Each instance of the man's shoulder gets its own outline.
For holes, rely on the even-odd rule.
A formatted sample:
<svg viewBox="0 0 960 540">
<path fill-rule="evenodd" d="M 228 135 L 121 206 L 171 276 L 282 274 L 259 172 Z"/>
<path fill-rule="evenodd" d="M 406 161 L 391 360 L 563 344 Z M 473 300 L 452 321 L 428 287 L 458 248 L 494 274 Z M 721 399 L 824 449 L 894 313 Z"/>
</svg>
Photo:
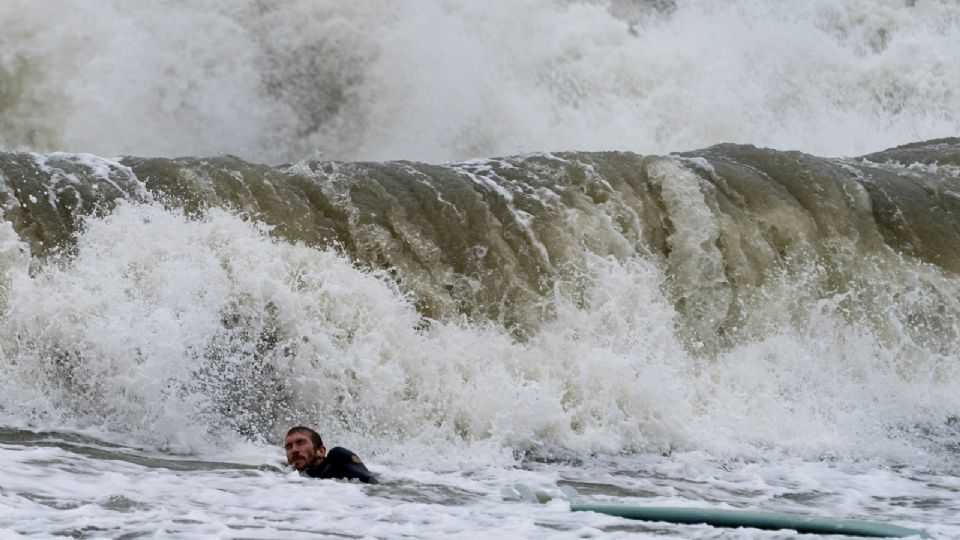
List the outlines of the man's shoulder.
<svg viewBox="0 0 960 540">
<path fill-rule="evenodd" d="M 325 462 L 328 466 L 330 476 L 338 478 L 343 477 L 351 479 L 358 479 L 363 482 L 374 484 L 378 483 L 377 479 L 366 467 L 357 454 L 343 447 L 335 447 L 328 451 Z"/>
<path fill-rule="evenodd" d="M 358 455 L 350 450 L 342 447 L 334 447 L 329 450 L 326 455 L 326 459 L 338 462 L 345 462 L 362 463 Z"/>
</svg>

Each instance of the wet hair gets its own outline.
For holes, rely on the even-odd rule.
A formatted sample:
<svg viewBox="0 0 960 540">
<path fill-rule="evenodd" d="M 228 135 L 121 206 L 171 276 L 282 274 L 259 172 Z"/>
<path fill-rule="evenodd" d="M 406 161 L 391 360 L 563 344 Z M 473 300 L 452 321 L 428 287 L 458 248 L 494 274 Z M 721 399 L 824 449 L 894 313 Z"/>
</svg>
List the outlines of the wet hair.
<svg viewBox="0 0 960 540">
<path fill-rule="evenodd" d="M 308 427 L 304 426 L 295 426 L 287 431 L 286 438 L 295 433 L 305 433 L 309 435 L 312 442 L 317 450 L 318 449 L 323 446 L 322 439 L 318 432 Z"/>
</svg>

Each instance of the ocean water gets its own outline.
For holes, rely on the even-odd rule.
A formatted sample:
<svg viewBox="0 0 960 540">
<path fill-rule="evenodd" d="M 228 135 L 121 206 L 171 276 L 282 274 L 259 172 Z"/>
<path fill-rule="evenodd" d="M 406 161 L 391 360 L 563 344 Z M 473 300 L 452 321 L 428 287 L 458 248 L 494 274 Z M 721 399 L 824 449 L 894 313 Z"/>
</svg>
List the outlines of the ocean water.
<svg viewBox="0 0 960 540">
<path fill-rule="evenodd" d="M 518 483 L 555 493 L 566 484 L 597 501 L 786 512 L 889 523 L 924 530 L 936 538 L 960 538 L 960 92 L 960 5 L 952 1 L 668 2 L 525 0 L 511 3 L 343 2 L 3 2 L 0 16 L 0 537 L 441 538 L 799 538 L 798 533 L 647 523 L 577 512 L 562 498 L 540 505 L 503 500 L 500 489 Z M 354 449 L 382 480 L 375 486 L 301 478 L 285 465 L 280 443 L 287 427 L 312 424 L 333 445 Z"/>
<path fill-rule="evenodd" d="M 558 150 L 627 150 L 644 153 L 688 151 L 723 142 L 750 144 L 828 156 L 854 156 L 905 143 L 957 135 L 960 79 L 955 60 L 960 34 L 956 2 L 949 0 L 815 0 L 799 3 L 784 1 L 621 0 L 589 1 L 522 0 L 492 6 L 471 1 L 420 2 L 308 0 L 212 0 L 198 5 L 177 0 L 157 0 L 130 5 L 120 0 L 92 4 L 70 0 L 7 0 L 0 8 L 1 143 L 5 149 L 84 152 L 105 156 L 208 156 L 228 154 L 266 163 L 295 162 L 315 154 L 327 159 L 403 159 L 432 162 Z"/>
</svg>

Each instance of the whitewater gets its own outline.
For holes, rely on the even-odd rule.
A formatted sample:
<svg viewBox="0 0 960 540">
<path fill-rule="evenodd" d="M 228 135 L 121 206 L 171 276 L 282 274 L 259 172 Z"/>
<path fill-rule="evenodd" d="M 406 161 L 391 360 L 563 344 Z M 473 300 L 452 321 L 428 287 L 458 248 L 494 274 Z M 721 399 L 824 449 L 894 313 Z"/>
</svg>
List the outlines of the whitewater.
<svg viewBox="0 0 960 540">
<path fill-rule="evenodd" d="M 960 4 L 952 0 L 812 1 L 522 0 L 513 2 L 259 1 L 9 1 L 0 7 L 0 536 L 14 538 L 482 538 L 801 538 L 797 533 L 648 523 L 577 511 L 561 497 L 542 505 L 503 500 L 501 489 L 519 482 L 557 495 L 564 485 L 602 502 L 783 512 L 880 522 L 924 530 L 936 538 L 960 538 L 960 94 Z M 316 426 L 328 444 L 356 451 L 382 482 L 374 486 L 303 478 L 286 466 L 280 444 L 287 427 Z"/>
</svg>

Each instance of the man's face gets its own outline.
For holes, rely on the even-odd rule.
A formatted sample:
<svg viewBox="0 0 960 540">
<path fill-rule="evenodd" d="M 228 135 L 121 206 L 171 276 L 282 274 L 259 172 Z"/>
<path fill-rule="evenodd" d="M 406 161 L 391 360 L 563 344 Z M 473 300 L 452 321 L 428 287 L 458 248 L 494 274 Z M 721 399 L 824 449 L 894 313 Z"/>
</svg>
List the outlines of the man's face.
<svg viewBox="0 0 960 540">
<path fill-rule="evenodd" d="M 312 466 L 325 457 L 325 449 L 322 445 L 318 450 L 314 445 L 309 434 L 304 432 L 296 432 L 287 436 L 284 443 L 288 464 L 294 467 L 296 470 L 301 471 Z"/>
</svg>

